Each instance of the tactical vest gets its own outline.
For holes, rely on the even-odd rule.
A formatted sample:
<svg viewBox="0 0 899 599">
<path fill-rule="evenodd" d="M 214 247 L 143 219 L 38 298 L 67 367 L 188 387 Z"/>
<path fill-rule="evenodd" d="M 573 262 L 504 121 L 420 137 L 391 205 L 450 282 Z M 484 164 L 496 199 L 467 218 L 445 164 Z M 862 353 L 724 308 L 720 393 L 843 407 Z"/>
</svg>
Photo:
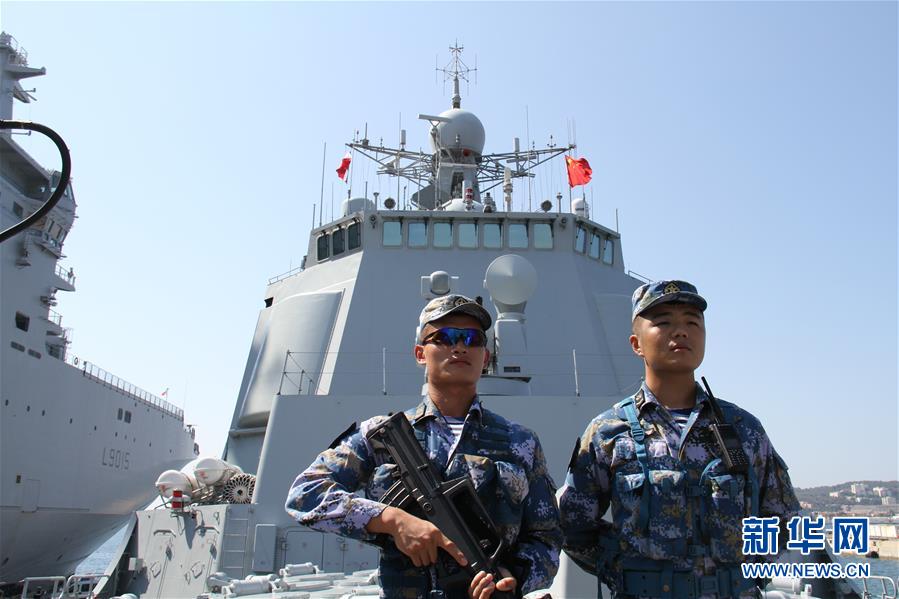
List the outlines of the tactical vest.
<svg viewBox="0 0 899 599">
<path fill-rule="evenodd" d="M 505 525 L 520 524 L 524 498 L 510 481 L 516 477 L 523 478 L 524 489 L 527 489 L 527 475 L 511 448 L 511 438 L 508 430 L 493 418 L 487 410 L 482 408 L 480 426 L 467 424 L 463 434 L 472 436 L 470 444 L 476 447 L 477 453 L 469 454 L 459 453 L 459 445 L 451 461 L 463 460 L 482 503 L 496 525 L 504 535 L 509 549 L 515 548 L 515 539 L 510 537 Z M 385 536 L 380 539 L 381 552 L 379 576 L 383 587 L 390 590 L 389 596 L 415 597 L 421 591 L 450 599 L 467 597 L 467 583 L 463 586 L 441 586 L 439 592 L 435 592 L 436 573 L 452 578 L 460 569 L 454 559 L 440 551 L 437 568 L 415 568 L 411 561 Z M 406 412 L 416 438 L 424 450 L 429 454 L 426 426 L 419 423 L 414 412 Z M 508 560 L 502 560 L 522 582 L 526 573 L 510 554 Z M 377 468 L 374 476 L 390 476 L 390 463 Z M 449 466 L 441 464 L 438 468 L 444 473 Z"/>
<path fill-rule="evenodd" d="M 638 419 L 634 395 L 615 405 L 625 414 L 639 470 L 631 473 L 617 472 L 611 483 L 611 504 L 615 535 L 609 534 L 600 539 L 598 578 L 614 564 L 610 583 L 619 595 L 681 599 L 709 595 L 736 597 L 755 583 L 743 578 L 739 563 L 742 559 L 742 518 L 758 514 L 759 487 L 754 469 L 750 464 L 747 475 L 727 473 L 720 458 L 712 459 L 703 469 L 698 478 L 691 476 L 682 464 L 674 466 L 670 457 L 654 458 L 648 454 L 645 442 L 646 434 Z M 676 569 L 673 559 L 709 557 L 716 561 L 716 574 L 698 577 L 692 570 Z M 684 428 L 685 433 L 692 427 L 699 413 L 694 411 Z M 724 417 L 729 424 L 734 419 L 728 407 Z"/>
</svg>

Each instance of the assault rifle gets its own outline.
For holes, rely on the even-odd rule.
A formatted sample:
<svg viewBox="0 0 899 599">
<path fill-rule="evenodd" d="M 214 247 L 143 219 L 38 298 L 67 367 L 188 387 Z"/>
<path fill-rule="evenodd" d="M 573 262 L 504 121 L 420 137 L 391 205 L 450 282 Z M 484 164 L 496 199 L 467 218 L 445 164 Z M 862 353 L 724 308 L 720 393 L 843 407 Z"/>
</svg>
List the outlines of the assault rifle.
<svg viewBox="0 0 899 599">
<path fill-rule="evenodd" d="M 415 436 L 412 427 L 403 413 L 396 413 L 368 432 L 367 439 L 375 451 L 388 453 L 396 465 L 395 476 L 397 480 L 379 501 L 384 504 L 402 509 L 415 516 L 429 521 L 454 543 L 466 557 L 468 564 L 463 571 L 453 576 L 439 572 L 438 579 L 445 588 L 464 583 L 466 589 L 475 574 L 482 570 L 493 574 L 495 582 L 503 577 L 496 572 L 497 560 L 507 547 L 480 500 L 469 476 L 465 475 L 452 480 L 444 481 L 441 472 L 431 463 Z M 513 593 L 496 590 L 491 597 L 497 599 L 513 599 Z"/>
</svg>

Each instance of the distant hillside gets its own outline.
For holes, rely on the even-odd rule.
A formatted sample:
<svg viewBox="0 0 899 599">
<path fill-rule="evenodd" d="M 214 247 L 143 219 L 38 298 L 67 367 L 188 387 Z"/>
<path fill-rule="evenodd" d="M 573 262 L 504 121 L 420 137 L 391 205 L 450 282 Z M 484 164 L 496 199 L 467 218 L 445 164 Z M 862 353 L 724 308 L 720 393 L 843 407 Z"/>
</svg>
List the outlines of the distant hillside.
<svg viewBox="0 0 899 599">
<path fill-rule="evenodd" d="M 882 488 L 899 503 L 899 481 L 881 481 L 866 480 L 862 481 L 852 481 L 834 485 L 795 489 L 797 496 L 801 502 L 810 503 L 816 511 L 836 511 L 842 506 L 847 504 L 864 505 L 882 505 L 882 497 L 874 493 L 874 488 Z M 860 484 L 865 486 L 865 492 L 859 493 L 852 493 L 851 486 Z M 839 493 L 839 497 L 832 497 L 830 493 Z M 898 511 L 899 506 L 894 506 Z"/>
</svg>

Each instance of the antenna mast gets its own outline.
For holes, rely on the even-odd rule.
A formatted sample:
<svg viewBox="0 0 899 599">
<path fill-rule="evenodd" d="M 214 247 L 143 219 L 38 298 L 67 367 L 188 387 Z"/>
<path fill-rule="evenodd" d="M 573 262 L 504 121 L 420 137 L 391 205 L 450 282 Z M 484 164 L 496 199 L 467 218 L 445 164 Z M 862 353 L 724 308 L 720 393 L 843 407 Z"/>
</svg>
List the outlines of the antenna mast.
<svg viewBox="0 0 899 599">
<path fill-rule="evenodd" d="M 444 73 L 444 83 L 452 79 L 453 85 L 452 108 L 459 109 L 461 106 L 460 80 L 464 80 L 468 84 L 470 84 L 469 73 L 476 73 L 477 67 L 473 69 L 468 67 L 461 59 L 461 53 L 465 48 L 456 41 L 454 45 L 449 48 L 451 55 L 451 59 L 444 68 L 437 68 L 436 71 Z"/>
</svg>

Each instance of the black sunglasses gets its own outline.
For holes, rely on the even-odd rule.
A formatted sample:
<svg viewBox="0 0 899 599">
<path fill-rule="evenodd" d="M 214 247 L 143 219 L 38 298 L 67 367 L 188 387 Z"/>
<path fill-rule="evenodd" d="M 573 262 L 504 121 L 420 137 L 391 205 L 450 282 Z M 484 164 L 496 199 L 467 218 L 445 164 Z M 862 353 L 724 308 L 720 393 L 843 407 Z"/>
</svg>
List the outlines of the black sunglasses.
<svg viewBox="0 0 899 599">
<path fill-rule="evenodd" d="M 467 347 L 485 347 L 487 343 L 487 336 L 483 330 L 471 328 L 466 328 L 444 327 L 433 332 L 422 340 L 422 346 L 431 343 L 436 345 L 454 347 L 460 340 Z"/>
</svg>

